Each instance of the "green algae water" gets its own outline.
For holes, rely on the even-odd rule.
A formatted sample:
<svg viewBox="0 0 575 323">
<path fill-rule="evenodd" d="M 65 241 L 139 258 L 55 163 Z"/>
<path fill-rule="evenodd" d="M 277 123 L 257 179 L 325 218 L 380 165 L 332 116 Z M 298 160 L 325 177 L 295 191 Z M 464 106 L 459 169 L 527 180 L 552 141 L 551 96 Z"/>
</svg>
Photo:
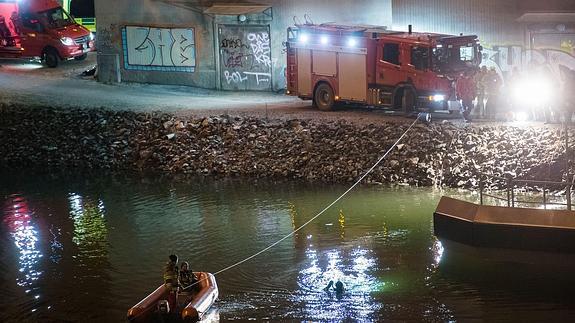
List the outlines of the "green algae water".
<svg viewBox="0 0 575 323">
<path fill-rule="evenodd" d="M 155 178 L 88 176 L 39 177 L 25 174 L 4 174 L 0 183 L 1 222 L 0 237 L 0 322 L 55 321 L 123 322 L 128 309 L 162 283 L 162 267 L 169 254 L 176 253 L 196 271 L 216 272 L 261 250 L 285 236 L 314 216 L 348 187 L 265 181 L 197 179 L 177 182 Z M 423 321 L 509 320 L 573 320 L 575 316 L 575 278 L 571 278 L 574 267 L 511 261 L 507 259 L 482 259 L 447 248 L 433 236 L 433 212 L 442 194 L 474 200 L 474 196 L 463 192 L 418 188 L 360 187 L 315 221 L 268 252 L 216 276 L 221 298 L 205 317 L 205 321 L 368 321 L 400 320 Z M 345 283 L 345 293 L 337 294 L 323 290 L 331 279 Z"/>
</svg>

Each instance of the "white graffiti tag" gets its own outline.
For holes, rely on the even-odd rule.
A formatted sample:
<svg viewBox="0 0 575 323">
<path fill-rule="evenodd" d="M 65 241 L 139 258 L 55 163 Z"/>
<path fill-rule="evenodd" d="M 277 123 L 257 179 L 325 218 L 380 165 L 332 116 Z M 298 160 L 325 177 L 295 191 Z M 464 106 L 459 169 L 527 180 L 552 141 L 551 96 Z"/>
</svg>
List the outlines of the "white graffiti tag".
<svg viewBox="0 0 575 323">
<path fill-rule="evenodd" d="M 244 72 L 245 75 L 251 75 L 255 76 L 257 84 L 258 85 L 263 82 L 270 82 L 271 73 L 250 72 Z"/>
<path fill-rule="evenodd" d="M 262 64 L 267 67 L 271 67 L 270 47 L 270 43 L 269 34 L 266 32 L 261 32 L 259 33 L 254 33 L 248 34 L 248 41 L 250 42 L 250 46 L 255 59 L 257 63 Z"/>
<path fill-rule="evenodd" d="M 487 48 L 483 51 L 483 64 L 489 68 L 493 67 L 497 71 L 499 75 L 503 77 L 510 73 L 515 67 L 520 70 L 528 68 L 531 64 L 540 65 L 547 65 L 555 75 L 559 75 L 561 65 L 575 71 L 575 57 L 564 51 L 553 49 L 540 49 L 536 50 L 528 49 L 524 49 L 519 46 L 497 46 L 491 49 Z"/>
<path fill-rule="evenodd" d="M 228 71 L 224 71 L 224 76 L 226 79 L 227 84 L 236 83 L 241 83 L 245 81 L 247 81 L 248 77 L 246 76 L 241 76 L 243 75 L 239 72 L 235 72 L 231 73 Z"/>
</svg>

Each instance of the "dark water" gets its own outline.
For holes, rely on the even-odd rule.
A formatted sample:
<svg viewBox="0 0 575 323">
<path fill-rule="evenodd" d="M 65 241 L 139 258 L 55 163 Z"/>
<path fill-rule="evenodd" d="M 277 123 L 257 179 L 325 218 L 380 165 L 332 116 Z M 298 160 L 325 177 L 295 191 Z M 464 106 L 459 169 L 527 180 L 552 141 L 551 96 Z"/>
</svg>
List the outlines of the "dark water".
<svg viewBox="0 0 575 323">
<path fill-rule="evenodd" d="M 122 322 L 128 309 L 162 283 L 162 267 L 169 253 L 177 253 L 181 260 L 189 260 L 194 270 L 215 272 L 268 246 L 310 219 L 342 192 L 346 187 L 261 182 L 196 180 L 184 183 L 154 179 L 111 178 L 106 176 L 47 178 L 12 174 L 2 176 L 0 195 L 2 220 L 0 232 L 0 321 L 65 321 Z M 555 265 L 517 261 L 506 256 L 493 259 L 483 259 L 468 251 L 444 248 L 432 234 L 432 212 L 442 194 L 462 195 L 456 192 L 442 192 L 430 189 L 368 187 L 359 189 L 294 236 L 287 239 L 269 252 L 217 276 L 221 299 L 207 318 L 211 321 L 248 320 L 292 321 L 371 321 L 394 320 L 434 321 L 466 320 L 574 320 L 575 314 L 575 267 L 566 262 Z M 331 279 L 345 282 L 346 290 L 343 295 L 330 294 L 322 290 Z"/>
</svg>

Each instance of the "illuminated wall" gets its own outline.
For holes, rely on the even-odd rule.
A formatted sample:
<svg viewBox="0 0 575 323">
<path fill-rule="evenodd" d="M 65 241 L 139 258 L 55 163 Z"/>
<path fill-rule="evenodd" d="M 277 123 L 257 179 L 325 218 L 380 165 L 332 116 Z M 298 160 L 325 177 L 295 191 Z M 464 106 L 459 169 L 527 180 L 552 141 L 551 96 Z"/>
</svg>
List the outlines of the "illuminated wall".
<svg viewBox="0 0 575 323">
<path fill-rule="evenodd" d="M 306 15 L 315 23 L 333 22 L 354 24 L 391 25 L 391 0 L 359 0 L 355 1 L 335 0 L 308 1 L 304 0 L 270 0 L 254 1 L 255 3 L 269 5 L 272 9 L 263 13 L 246 15 L 246 21 L 240 21 L 237 15 L 211 15 L 202 13 L 206 9 L 199 4 L 224 3 L 237 3 L 243 1 L 213 1 L 157 0 L 100 0 L 95 2 L 96 6 L 99 77 L 101 81 L 113 82 L 119 69 L 122 81 L 198 86 L 196 87 L 235 90 L 253 90 L 276 91 L 285 87 L 285 43 L 287 36 L 287 28 L 294 25 L 294 18 L 303 23 Z M 141 55 L 154 56 L 150 46 L 137 46 L 129 49 L 126 39 L 126 26 L 138 26 L 152 30 L 175 29 L 194 30 L 194 66 L 182 68 L 153 64 L 147 67 L 140 65 L 136 69 L 126 62 L 130 58 L 127 53 L 140 51 Z M 229 46 L 239 44 L 235 49 Z M 222 42 L 230 40 L 234 42 Z"/>
<path fill-rule="evenodd" d="M 393 28 L 400 30 L 406 30 L 411 23 L 416 31 L 427 31 L 452 34 L 477 34 L 483 43 L 489 46 L 518 46 L 531 47 L 529 36 L 545 34 L 535 42 L 544 43 L 552 36 L 560 39 L 548 41 L 558 43 L 565 39 L 571 39 L 575 25 L 572 21 L 568 22 L 557 21 L 542 25 L 529 22 L 523 23 L 517 20 L 524 14 L 530 12 L 575 12 L 575 1 L 569 0 L 552 0 L 548 1 L 530 0 L 429 0 L 425 1 L 409 0 L 393 0 Z M 555 47 L 543 46 L 547 49 L 551 48 L 558 49 L 559 45 Z M 562 33 L 568 36 L 557 36 Z M 557 27 L 563 28 L 558 32 Z"/>
<path fill-rule="evenodd" d="M 429 0 L 425 1 L 411 0 L 393 0 L 393 23 L 394 29 L 405 30 L 409 24 L 413 25 L 415 31 L 426 31 L 451 34 L 477 34 L 483 42 L 498 44 L 519 45 L 523 43 L 524 32 L 521 25 L 515 21 L 521 15 L 518 5 L 518 0 Z"/>
</svg>

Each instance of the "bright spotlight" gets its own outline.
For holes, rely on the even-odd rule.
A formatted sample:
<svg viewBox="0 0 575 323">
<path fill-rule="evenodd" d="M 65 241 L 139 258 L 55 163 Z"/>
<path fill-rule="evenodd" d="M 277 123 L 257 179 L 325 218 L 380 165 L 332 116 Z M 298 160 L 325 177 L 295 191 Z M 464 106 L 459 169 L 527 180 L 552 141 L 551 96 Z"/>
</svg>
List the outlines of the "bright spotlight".
<svg viewBox="0 0 575 323">
<path fill-rule="evenodd" d="M 529 115 L 525 112 L 519 112 L 515 114 L 515 121 L 520 123 L 525 122 L 529 119 Z"/>
<path fill-rule="evenodd" d="M 327 45 L 329 41 L 328 37 L 324 35 L 322 37 L 321 35 L 320 41 L 322 45 Z"/>
<path fill-rule="evenodd" d="M 306 44 L 309 40 L 309 36 L 306 34 L 301 34 L 299 37 L 299 42 L 303 44 Z"/>
<path fill-rule="evenodd" d="M 552 90 L 550 84 L 550 80 L 544 77 L 540 77 L 538 78 L 534 78 L 524 79 L 513 85 L 512 86 L 512 96 L 515 102 L 519 104 L 535 107 L 548 103 L 552 96 Z"/>
<path fill-rule="evenodd" d="M 353 38 L 350 38 L 348 41 L 348 46 L 351 47 L 356 47 L 357 43 L 357 40 Z"/>
</svg>

